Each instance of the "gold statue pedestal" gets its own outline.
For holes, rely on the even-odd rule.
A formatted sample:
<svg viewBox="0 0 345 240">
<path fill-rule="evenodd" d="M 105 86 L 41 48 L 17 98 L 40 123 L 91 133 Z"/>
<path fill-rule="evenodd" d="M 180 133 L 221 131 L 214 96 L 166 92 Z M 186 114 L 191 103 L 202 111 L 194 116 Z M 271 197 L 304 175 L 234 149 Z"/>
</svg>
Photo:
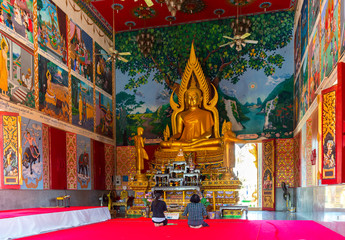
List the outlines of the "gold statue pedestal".
<svg viewBox="0 0 345 240">
<path fill-rule="evenodd" d="M 146 175 L 147 174 L 139 173 L 141 174 L 137 174 L 136 177 L 137 181 L 140 182 L 144 182 L 148 181 Z"/>
<path fill-rule="evenodd" d="M 228 205 L 235 205 L 238 203 L 239 199 L 239 195 L 238 191 L 241 187 L 242 183 L 238 180 L 212 180 L 208 181 L 206 180 L 202 182 L 202 188 L 204 191 L 204 195 L 206 195 L 214 212 L 219 210 L 219 207 L 225 204 Z"/>
<path fill-rule="evenodd" d="M 148 191 L 148 189 L 152 189 L 150 188 L 154 186 L 154 183 L 149 182 L 146 177 L 146 174 L 139 174 L 141 175 L 137 175 L 137 181 L 130 181 L 128 185 L 129 185 L 129 188 L 135 192 L 133 204 L 134 205 L 127 210 L 127 215 L 134 216 L 146 216 L 146 208 L 143 199 Z M 143 181 L 139 181 L 138 179 L 143 179 Z"/>
</svg>

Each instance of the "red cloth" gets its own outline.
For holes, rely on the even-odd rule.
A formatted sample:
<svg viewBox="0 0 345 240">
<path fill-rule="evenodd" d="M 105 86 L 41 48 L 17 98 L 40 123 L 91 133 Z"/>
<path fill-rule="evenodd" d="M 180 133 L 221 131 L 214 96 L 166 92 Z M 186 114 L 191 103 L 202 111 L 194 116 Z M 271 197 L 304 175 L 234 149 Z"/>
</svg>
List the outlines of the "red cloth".
<svg viewBox="0 0 345 240">
<path fill-rule="evenodd" d="M 101 223 L 69 229 L 28 237 L 22 239 L 28 239 L 53 240 L 62 239 L 66 240 L 73 239 L 103 239 L 130 240 L 134 239 L 147 240 L 158 239 L 162 240 L 166 239 L 173 240 L 207 239 L 211 240 L 218 239 L 245 240 L 268 240 L 272 239 L 287 240 L 295 240 L 299 239 L 318 240 L 330 239 L 335 240 L 345 239 L 344 237 L 313 221 L 277 220 L 263 221 L 265 220 L 255 220 L 251 221 L 245 220 L 205 220 L 211 226 L 198 229 L 189 228 L 187 224 L 187 220 L 169 220 L 168 223 L 176 224 L 162 227 L 155 227 L 150 219 L 140 218 L 138 219 L 114 219 Z"/>
<path fill-rule="evenodd" d="M 154 155 L 155 151 L 161 146 L 158 144 L 154 145 L 146 145 L 144 146 L 145 150 L 146 151 L 149 158 L 149 160 L 145 160 L 144 163 L 144 172 L 145 172 L 150 169 L 150 164 L 155 161 L 155 157 Z"/>
</svg>

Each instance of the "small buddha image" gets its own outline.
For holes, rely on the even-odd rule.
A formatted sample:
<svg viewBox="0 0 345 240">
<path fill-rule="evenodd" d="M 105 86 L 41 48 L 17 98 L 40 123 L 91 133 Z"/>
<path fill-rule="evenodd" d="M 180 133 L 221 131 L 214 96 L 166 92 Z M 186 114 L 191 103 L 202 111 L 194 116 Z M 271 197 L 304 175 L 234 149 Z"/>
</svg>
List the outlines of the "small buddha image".
<svg viewBox="0 0 345 240">
<path fill-rule="evenodd" d="M 189 168 L 191 173 L 193 173 L 195 169 L 195 164 L 193 160 L 192 156 L 189 156 L 188 162 Z"/>
</svg>

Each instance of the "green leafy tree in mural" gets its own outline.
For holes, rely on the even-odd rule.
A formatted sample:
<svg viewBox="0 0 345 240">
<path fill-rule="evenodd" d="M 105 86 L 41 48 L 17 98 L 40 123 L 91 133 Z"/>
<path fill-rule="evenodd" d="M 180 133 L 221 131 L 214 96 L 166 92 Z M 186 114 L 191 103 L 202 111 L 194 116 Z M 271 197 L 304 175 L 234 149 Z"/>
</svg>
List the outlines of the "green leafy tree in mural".
<svg viewBox="0 0 345 240">
<path fill-rule="evenodd" d="M 141 101 L 137 102 L 134 95 L 129 94 L 125 92 L 122 91 L 116 95 L 116 107 L 117 123 L 116 125 L 118 129 L 117 129 L 121 136 L 123 145 L 127 145 L 127 138 L 128 124 L 130 124 L 136 126 L 135 122 L 132 121 L 134 120 L 130 118 L 129 119 L 128 114 L 133 112 L 133 111 L 138 108 L 140 107 L 145 103 Z"/>
<path fill-rule="evenodd" d="M 265 74 L 269 76 L 275 73 L 276 68 L 281 68 L 285 60 L 283 56 L 274 52 L 274 50 L 284 47 L 291 41 L 292 35 L 294 16 L 293 10 L 274 13 L 257 15 L 249 17 L 252 23 L 250 39 L 259 40 L 258 44 L 248 44 L 241 51 L 237 51 L 229 46 L 221 48 L 220 45 L 226 42 L 222 35 L 233 36 L 233 34 L 230 24 L 233 19 L 221 20 L 190 24 L 171 27 L 152 29 L 146 30 L 155 36 L 155 43 L 151 54 L 145 58 L 140 52 L 134 37 L 141 32 L 126 32 L 118 34 L 116 38 L 117 42 L 117 47 L 119 51 L 129 51 L 133 54 L 127 59 L 131 60 L 127 63 L 118 61 L 115 67 L 130 76 L 125 88 L 135 91 L 140 86 L 147 83 L 150 77 L 157 83 L 165 84 L 166 88 L 175 89 L 178 93 L 179 83 L 185 66 L 189 57 L 191 44 L 194 39 L 196 54 L 201 64 L 206 77 L 208 81 L 213 83 L 217 88 L 221 80 L 228 80 L 235 84 L 239 81 L 239 77 L 248 69 L 253 69 L 258 70 L 263 69 Z"/>
</svg>

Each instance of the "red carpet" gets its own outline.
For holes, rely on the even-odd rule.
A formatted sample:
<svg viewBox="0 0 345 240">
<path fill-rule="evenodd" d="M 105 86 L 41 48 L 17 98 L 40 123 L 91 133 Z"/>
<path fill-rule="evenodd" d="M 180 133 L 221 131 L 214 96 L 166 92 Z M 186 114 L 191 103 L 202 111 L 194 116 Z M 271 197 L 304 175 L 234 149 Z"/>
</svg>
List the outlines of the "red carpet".
<svg viewBox="0 0 345 240">
<path fill-rule="evenodd" d="M 105 239 L 128 240 L 155 240 L 153 239 L 189 240 L 194 239 L 199 240 L 203 239 L 212 240 L 220 239 L 239 240 L 258 240 L 268 240 L 272 239 L 283 240 L 336 240 L 345 239 L 344 237 L 313 221 L 273 220 L 268 221 L 260 220 L 254 220 L 250 221 L 246 220 L 206 220 L 210 227 L 198 229 L 192 229 L 188 227 L 187 220 L 171 220 L 168 222 L 176 224 L 163 227 L 154 227 L 150 219 L 140 218 L 137 219 L 115 219 L 100 223 L 69 229 L 23 238 L 22 239 L 58 240 L 79 239 Z"/>
</svg>

